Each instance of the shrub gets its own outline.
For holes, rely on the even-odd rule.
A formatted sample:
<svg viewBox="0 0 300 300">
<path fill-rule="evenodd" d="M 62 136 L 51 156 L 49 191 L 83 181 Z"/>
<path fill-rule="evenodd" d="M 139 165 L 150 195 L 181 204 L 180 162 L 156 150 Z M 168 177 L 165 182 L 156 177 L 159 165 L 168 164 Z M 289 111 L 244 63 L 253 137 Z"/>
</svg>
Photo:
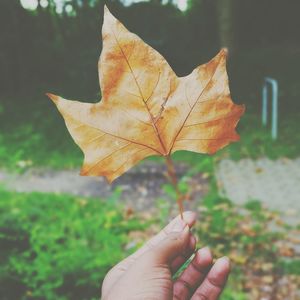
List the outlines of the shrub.
<svg viewBox="0 0 300 300">
<path fill-rule="evenodd" d="M 2 299 L 90 299 L 99 298 L 101 282 L 109 268 L 129 253 L 123 249 L 127 242 L 127 235 L 130 230 L 138 230 L 144 227 L 138 220 L 132 217 L 128 218 L 124 215 L 122 209 L 117 207 L 113 202 L 62 195 L 34 193 L 27 194 L 15 193 L 0 190 L 0 255 L 1 259 L 0 278 L 0 294 Z"/>
</svg>

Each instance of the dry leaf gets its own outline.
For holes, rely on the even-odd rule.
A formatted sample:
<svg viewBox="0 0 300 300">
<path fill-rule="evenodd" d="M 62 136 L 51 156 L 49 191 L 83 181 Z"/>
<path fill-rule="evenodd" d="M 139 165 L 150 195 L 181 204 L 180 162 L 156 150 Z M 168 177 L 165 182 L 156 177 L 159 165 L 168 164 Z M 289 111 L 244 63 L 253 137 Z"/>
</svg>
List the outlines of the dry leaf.
<svg viewBox="0 0 300 300">
<path fill-rule="evenodd" d="M 213 153 L 233 141 L 237 141 L 239 137 L 235 130 L 236 125 L 245 107 L 236 105 L 231 101 L 226 70 L 226 50 L 221 50 L 219 54 L 206 64 L 199 66 L 189 75 L 185 77 L 178 77 L 160 54 L 142 41 L 139 37 L 129 31 L 105 8 L 104 22 L 102 30 L 103 40 L 103 48 L 99 63 L 99 72 L 102 100 L 96 104 L 83 103 L 75 101 L 69 101 L 55 95 L 49 94 L 64 118 L 68 129 L 75 141 L 84 152 L 84 163 L 80 175 L 106 176 L 110 182 L 146 157 L 154 155 L 168 156 L 178 150 L 187 150 L 202 153 Z"/>
</svg>

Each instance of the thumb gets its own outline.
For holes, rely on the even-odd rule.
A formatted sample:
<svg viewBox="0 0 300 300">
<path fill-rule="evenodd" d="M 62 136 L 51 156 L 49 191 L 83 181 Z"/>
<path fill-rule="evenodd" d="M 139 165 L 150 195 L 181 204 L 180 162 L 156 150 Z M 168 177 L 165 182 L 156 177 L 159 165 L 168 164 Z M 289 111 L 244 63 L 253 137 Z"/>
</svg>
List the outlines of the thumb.
<svg viewBox="0 0 300 300">
<path fill-rule="evenodd" d="M 183 254 L 188 246 L 190 234 L 189 227 L 187 223 L 183 228 L 177 227 L 174 228 L 161 243 L 151 249 L 148 254 L 154 259 L 156 263 L 168 264 L 174 260 L 178 255 Z"/>
</svg>

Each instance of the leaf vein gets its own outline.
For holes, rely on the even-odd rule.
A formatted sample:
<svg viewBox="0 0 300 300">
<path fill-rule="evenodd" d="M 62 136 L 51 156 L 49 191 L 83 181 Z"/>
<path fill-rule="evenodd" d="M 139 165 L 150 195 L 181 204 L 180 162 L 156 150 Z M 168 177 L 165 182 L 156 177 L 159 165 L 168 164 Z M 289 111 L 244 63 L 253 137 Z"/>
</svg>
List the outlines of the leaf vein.
<svg viewBox="0 0 300 300">
<path fill-rule="evenodd" d="M 88 169 L 85 173 L 87 173 L 94 169 L 95 168 L 102 162 L 106 159 L 110 157 L 119 151 L 123 150 L 128 146 L 131 144 L 129 143 L 125 145 L 120 148 L 117 149 L 112 152 L 108 155 L 103 158 Z"/>
<path fill-rule="evenodd" d="M 185 118 L 174 139 L 171 147 L 170 148 L 169 153 L 171 153 L 173 147 L 176 141 L 176 140 L 188 118 L 193 110 L 200 97 L 202 96 L 204 92 L 207 88 L 212 80 L 212 79 L 214 76 L 218 67 L 218 65 L 217 65 L 212 75 L 209 80 L 206 84 L 202 91 L 200 93 L 195 102 L 192 106 L 192 107 Z"/>
<path fill-rule="evenodd" d="M 237 111 L 236 113 L 225 116 L 221 118 L 208 120 L 208 121 L 201 122 L 185 125 L 182 127 L 189 127 L 198 125 L 205 124 L 213 122 L 222 120 L 234 117 L 240 114 L 240 111 Z"/>
</svg>

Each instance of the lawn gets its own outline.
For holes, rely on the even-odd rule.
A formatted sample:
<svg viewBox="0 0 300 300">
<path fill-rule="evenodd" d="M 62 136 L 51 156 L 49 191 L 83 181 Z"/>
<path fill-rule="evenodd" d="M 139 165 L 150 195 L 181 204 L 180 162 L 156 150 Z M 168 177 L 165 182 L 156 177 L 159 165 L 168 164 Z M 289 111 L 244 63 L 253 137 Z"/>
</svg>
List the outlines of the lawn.
<svg viewBox="0 0 300 300">
<path fill-rule="evenodd" d="M 161 223 L 166 223 L 166 215 L 162 213 L 145 218 L 145 214 L 130 214 L 112 199 L 90 199 L 65 195 L 33 193 L 24 194 L 10 192 L 0 189 L 0 242 L 1 246 L 0 293 L 7 299 L 86 299 L 98 299 L 100 285 L 108 269 L 137 248 L 151 235 L 159 230 Z M 250 202 L 244 207 L 236 207 L 229 200 L 221 198 L 212 190 L 205 198 L 199 209 L 201 213 L 201 221 L 194 230 L 196 235 L 201 237 L 198 246 L 209 245 L 216 256 L 228 255 L 233 263 L 232 275 L 222 299 L 227 300 L 245 299 L 267 283 L 272 284 L 279 278 L 289 278 L 291 284 L 299 279 L 299 267 L 299 261 L 288 256 L 282 242 L 286 239 L 287 229 L 283 225 L 275 232 L 269 230 L 269 223 L 280 219 L 276 213 L 261 208 L 260 202 Z M 284 296 L 284 290 L 280 293 Z"/>
<path fill-rule="evenodd" d="M 43 194 L 35 193 L 25 194 L 8 192 L 0 189 L 0 242 L 1 246 L 0 293 L 2 299 L 53 299 L 95 299 L 99 296 L 100 284 L 108 270 L 122 258 L 131 252 L 125 247 L 129 243 L 128 232 L 145 229 L 146 222 L 135 217 L 127 217 L 120 206 L 116 207 L 113 201 L 107 201 L 72 197 L 67 195 Z"/>
</svg>

